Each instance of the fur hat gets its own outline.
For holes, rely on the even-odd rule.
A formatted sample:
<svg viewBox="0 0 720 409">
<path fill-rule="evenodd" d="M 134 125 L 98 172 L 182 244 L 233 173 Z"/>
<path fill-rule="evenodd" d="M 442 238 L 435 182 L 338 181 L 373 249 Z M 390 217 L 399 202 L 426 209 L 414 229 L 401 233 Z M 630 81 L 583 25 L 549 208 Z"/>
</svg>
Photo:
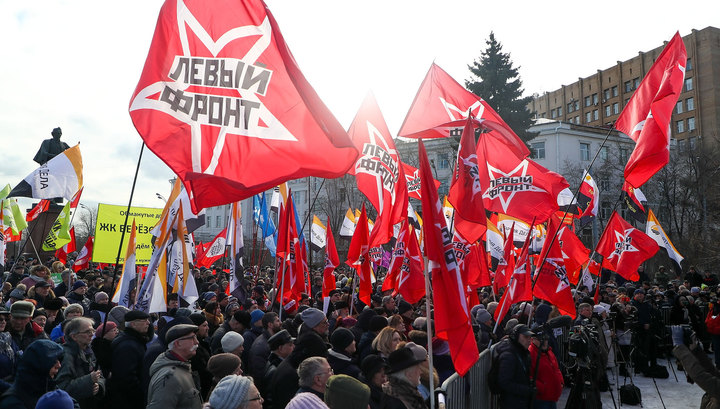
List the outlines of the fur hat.
<svg viewBox="0 0 720 409">
<path fill-rule="evenodd" d="M 212 356 L 208 361 L 207 366 L 207 370 L 217 379 L 221 379 L 234 373 L 241 364 L 241 360 L 237 355 L 229 353 L 221 353 Z"/>
</svg>

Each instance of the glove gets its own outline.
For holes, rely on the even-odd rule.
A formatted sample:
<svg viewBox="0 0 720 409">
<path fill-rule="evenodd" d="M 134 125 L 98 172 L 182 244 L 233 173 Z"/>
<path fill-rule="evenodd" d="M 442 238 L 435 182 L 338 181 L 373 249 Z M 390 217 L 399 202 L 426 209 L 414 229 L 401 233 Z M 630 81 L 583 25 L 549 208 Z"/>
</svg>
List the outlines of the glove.
<svg viewBox="0 0 720 409">
<path fill-rule="evenodd" d="M 671 331 L 672 341 L 674 346 L 681 345 L 684 343 L 684 331 L 682 326 L 678 325 L 674 325 L 671 327 Z"/>
</svg>

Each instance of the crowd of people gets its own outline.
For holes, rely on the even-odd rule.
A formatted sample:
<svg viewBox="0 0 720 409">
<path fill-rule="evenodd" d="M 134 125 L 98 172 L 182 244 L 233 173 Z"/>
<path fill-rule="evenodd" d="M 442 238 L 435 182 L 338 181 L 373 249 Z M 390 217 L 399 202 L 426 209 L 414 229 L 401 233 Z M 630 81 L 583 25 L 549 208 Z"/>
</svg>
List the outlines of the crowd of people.
<svg viewBox="0 0 720 409">
<path fill-rule="evenodd" d="M 111 267 L 72 271 L 58 261 L 19 258 L 5 262 L 0 313 L 0 409 L 11 408 L 332 408 L 427 408 L 432 391 L 455 372 L 447 342 L 434 336 L 431 316 L 428 320 L 424 300 L 412 306 L 395 293 L 381 291 L 382 275 L 378 281 L 368 306 L 353 296 L 353 275 L 347 270 L 336 270 L 336 288 L 323 300 L 321 272 L 313 272 L 309 294 L 279 303 L 273 284 L 276 275 L 271 267 L 246 269 L 237 289 L 227 294 L 227 272 L 220 269 L 193 268 L 193 275 L 201 297 L 191 306 L 176 294 L 168 294 L 167 312 L 150 314 L 111 303 L 118 281 Z M 659 338 L 670 335 L 666 325 L 687 325 L 696 332 L 701 351 L 720 349 L 720 308 L 716 301 L 717 278 L 707 271 L 704 276 L 692 269 L 682 277 L 664 277 L 661 271 L 634 284 L 605 277 L 597 292 L 582 286 L 573 290 L 578 310 L 576 325 L 589 325 L 597 332 L 599 349 L 598 380 L 608 369 L 618 366 L 621 373 L 651 374 L 664 350 Z M 501 408 L 554 408 L 565 386 L 573 382 L 564 365 L 564 349 L 550 323 L 561 314 L 556 307 L 539 300 L 515 305 L 497 322 L 492 318 L 500 299 L 487 288 L 478 291 L 479 303 L 470 310 L 479 352 L 491 347 L 497 364 L 497 391 Z M 428 351 L 432 352 L 433 366 L 429 366 Z M 51 272 L 62 278 L 54 283 Z"/>
</svg>

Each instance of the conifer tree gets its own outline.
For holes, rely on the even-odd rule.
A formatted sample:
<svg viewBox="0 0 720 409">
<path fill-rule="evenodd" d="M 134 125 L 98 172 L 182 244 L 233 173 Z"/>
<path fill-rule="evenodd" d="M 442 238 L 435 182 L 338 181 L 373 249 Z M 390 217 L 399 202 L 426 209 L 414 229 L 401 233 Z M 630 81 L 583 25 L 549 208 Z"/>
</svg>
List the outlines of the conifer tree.
<svg viewBox="0 0 720 409">
<path fill-rule="evenodd" d="M 492 31 L 486 41 L 487 47 L 481 54 L 480 58 L 476 60 L 468 67 L 472 74 L 472 78 L 465 82 L 466 88 L 489 103 L 521 139 L 526 142 L 535 135 L 527 133 L 527 129 L 532 125 L 532 114 L 527 107 L 532 99 L 530 96 L 522 97 L 523 92 L 522 83 L 519 75 L 518 68 L 514 68 L 509 53 L 502 52 L 502 44 L 496 40 Z"/>
</svg>

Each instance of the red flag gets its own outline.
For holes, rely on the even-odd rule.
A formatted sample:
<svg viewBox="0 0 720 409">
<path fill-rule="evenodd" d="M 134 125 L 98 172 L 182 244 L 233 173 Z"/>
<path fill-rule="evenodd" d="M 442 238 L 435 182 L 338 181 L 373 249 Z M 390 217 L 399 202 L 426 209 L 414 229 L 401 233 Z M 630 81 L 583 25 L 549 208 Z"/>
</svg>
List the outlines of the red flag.
<svg viewBox="0 0 720 409">
<path fill-rule="evenodd" d="M 371 305 L 371 296 L 372 292 L 371 283 L 371 261 L 369 253 L 369 230 L 366 210 L 363 202 L 362 210 L 352 237 L 347 256 L 346 263 L 356 269 L 359 282 L 359 299 L 367 305 Z"/>
<path fill-rule="evenodd" d="M 390 263 L 381 290 L 383 291 L 397 290 L 397 278 L 404 263 L 408 249 L 409 236 L 408 221 L 405 221 L 401 226 L 392 254 Z"/>
<path fill-rule="evenodd" d="M 641 264 L 654 255 L 659 249 L 658 244 L 643 232 L 634 228 L 614 211 L 597 245 L 596 252 L 604 257 L 602 266 L 616 272 L 626 279 L 632 281 L 639 281 L 639 276 L 637 269 Z"/>
<path fill-rule="evenodd" d="M 577 274 L 584 264 L 588 261 L 590 252 L 575 234 L 570 229 L 568 225 L 561 223 L 557 216 L 552 215 L 548 224 L 547 235 L 537 263 L 541 263 L 546 257 L 549 252 L 549 246 L 557 247 L 560 249 L 566 271 L 569 276 L 569 281 L 576 285 L 579 276 Z"/>
<path fill-rule="evenodd" d="M 373 228 L 370 246 L 374 247 L 387 243 L 393 235 L 393 226 L 407 217 L 408 198 L 405 180 L 400 163 L 400 157 L 382 114 L 372 94 L 368 94 L 349 128 L 348 133 L 360 154 L 349 173 L 354 174 L 356 178 L 358 188 L 368 199 L 379 213 Z"/>
<path fill-rule="evenodd" d="M 544 262 L 537 271 L 535 281 L 535 285 L 533 291 L 534 296 L 545 300 L 556 306 L 561 313 L 565 315 L 570 315 L 574 319 L 576 316 L 576 309 L 565 267 L 563 255 L 559 246 L 553 245 L 548 250 Z M 550 242 L 550 231 L 548 231 L 548 238 L 546 242 Z"/>
<path fill-rule="evenodd" d="M 469 296 L 477 296 L 476 290 L 481 287 L 492 285 L 487 264 L 485 250 L 481 248 L 477 242 L 469 246 L 469 252 L 465 258 L 461 271 L 464 282 Z M 469 301 L 467 305 L 476 305 Z"/>
<path fill-rule="evenodd" d="M 69 229 L 70 238 L 70 242 L 66 244 L 60 248 L 56 250 L 55 254 L 55 258 L 62 262 L 64 265 L 67 264 L 67 256 L 72 252 L 76 251 L 76 243 L 74 226 Z"/>
<path fill-rule="evenodd" d="M 17 235 L 13 235 L 12 229 L 9 225 L 4 231 L 4 239 L 6 243 L 14 242 L 19 241 L 22 239 L 22 232 L 18 232 L 18 234 Z M 2 217 L 0 214 L 0 218 Z"/>
<path fill-rule="evenodd" d="M 583 210 L 580 217 L 593 217 L 597 216 L 599 204 L 599 190 L 595 182 L 589 173 L 585 172 L 584 177 L 579 190 L 578 201 Z"/>
<path fill-rule="evenodd" d="M 339 265 L 339 259 L 333 234 L 330 225 L 330 220 L 328 216 L 326 234 L 325 261 L 325 266 L 323 272 L 323 287 L 322 291 L 323 297 L 329 297 L 329 293 L 336 288 L 336 283 L 334 273 L 335 268 Z"/>
<path fill-rule="evenodd" d="M 42 213 L 48 210 L 50 202 L 50 200 L 43 199 L 38 202 L 38 204 L 26 214 L 26 221 L 29 222 L 34 220 Z"/>
<path fill-rule="evenodd" d="M 627 182 L 625 182 L 622 187 L 623 194 L 623 199 L 629 215 L 639 222 L 645 223 L 647 219 L 646 211 L 642 203 L 643 201 L 647 201 L 645 196 L 639 188 L 634 188 Z"/>
<path fill-rule="evenodd" d="M 461 137 L 456 164 L 448 196 L 448 200 L 453 206 L 455 210 L 455 228 L 470 244 L 476 241 L 486 232 L 486 217 L 482 195 L 482 189 L 479 178 L 478 163 L 474 140 L 474 128 L 470 117 L 468 117 Z"/>
<path fill-rule="evenodd" d="M 495 273 L 495 276 L 493 282 L 493 289 L 497 295 L 501 288 L 505 288 L 509 282 L 510 276 L 513 272 L 515 268 L 515 262 L 514 251 L 515 249 L 513 240 L 514 234 L 514 222 L 513 226 L 510 230 L 505 239 L 503 258 L 499 260 Z"/>
<path fill-rule="evenodd" d="M 73 271 L 78 271 L 82 269 L 88 269 L 92 254 L 94 240 L 94 236 L 90 236 L 81 250 L 78 255 L 73 265 Z"/>
<path fill-rule="evenodd" d="M 465 291 L 456 261 L 452 243 L 452 238 L 448 230 L 437 191 L 432 188 L 432 175 L 424 144 L 419 140 L 419 156 L 421 180 L 421 191 L 423 215 L 423 230 L 425 253 L 429 263 L 432 280 L 435 314 L 436 334 L 440 338 L 448 341 L 453 362 L 456 370 L 462 377 L 478 359 L 477 344 L 471 327 L 468 308 L 465 297 Z"/>
<path fill-rule="evenodd" d="M 401 161 L 401 166 L 407 183 L 408 197 L 413 198 L 420 200 L 421 199 L 419 170 Z M 441 182 L 433 178 L 433 182 L 436 190 L 441 186 Z"/>
<path fill-rule="evenodd" d="M 278 243 L 276 253 L 278 267 L 278 301 L 286 299 L 292 299 L 299 303 L 301 297 L 301 293 L 305 290 L 303 272 L 300 243 L 298 236 L 297 227 L 294 214 L 294 203 L 292 199 L 292 194 L 288 193 L 287 203 L 281 210 L 281 218 L 278 230 Z"/>
<path fill-rule="evenodd" d="M 204 267 L 208 268 L 212 266 L 213 263 L 223 257 L 225 253 L 227 240 L 227 226 L 214 238 L 212 242 L 206 244 L 205 246 L 197 256 L 195 262 L 195 267 Z"/>
<path fill-rule="evenodd" d="M 460 135 L 469 111 L 477 124 L 482 128 L 489 130 L 492 135 L 502 141 L 518 156 L 525 157 L 530 153 L 527 147 L 494 110 L 481 98 L 467 90 L 433 62 L 411 106 L 398 134 L 400 136 L 414 138 L 436 138 Z"/>
<path fill-rule="evenodd" d="M 408 239 L 408 245 L 403 258 L 402 265 L 397 276 L 397 292 L 401 294 L 405 300 L 411 304 L 415 304 L 426 295 L 423 257 L 419 245 L 416 234 L 413 228 L 406 222 L 404 224 Z"/>
<path fill-rule="evenodd" d="M 71 210 L 72 209 L 74 209 L 79 205 L 79 201 L 82 193 L 84 189 L 84 187 L 81 187 L 75 194 L 72 198 L 70 205 Z"/>
<path fill-rule="evenodd" d="M 615 123 L 615 128 L 629 136 L 636 142 L 636 146 L 625 167 L 624 178 L 633 187 L 639 187 L 669 162 L 669 150 L 671 118 L 683 86 L 687 53 L 682 39 L 677 32 L 655 61 Z"/>
<path fill-rule="evenodd" d="M 483 188 L 483 196 L 485 208 L 491 211 L 503 213 L 530 223 L 534 218 L 538 224 L 548 219 L 558 209 L 557 198 L 559 193 L 570 185 L 563 177 L 542 167 L 533 161 L 516 155 L 505 145 L 493 137 L 486 135 L 481 135 L 477 147 L 480 181 Z"/>
<path fill-rule="evenodd" d="M 514 263 L 510 279 L 506 290 L 503 294 L 494 315 L 495 321 L 500 321 L 505 316 L 511 305 L 523 301 L 532 301 L 532 284 L 529 255 L 529 251 L 530 235 L 528 235 L 516 263 Z"/>
<path fill-rule="evenodd" d="M 357 157 L 357 152 L 341 125 L 323 103 L 302 74 L 282 35 L 274 18 L 262 1 L 244 2 L 219 0 L 208 6 L 206 2 L 195 0 L 180 2 L 167 0 L 161 9 L 154 36 L 142 74 L 131 99 L 129 110 L 133 123 L 148 147 L 180 177 L 188 190 L 194 213 L 203 208 L 238 201 L 273 187 L 287 180 L 310 176 L 333 178 L 344 175 Z"/>
</svg>

